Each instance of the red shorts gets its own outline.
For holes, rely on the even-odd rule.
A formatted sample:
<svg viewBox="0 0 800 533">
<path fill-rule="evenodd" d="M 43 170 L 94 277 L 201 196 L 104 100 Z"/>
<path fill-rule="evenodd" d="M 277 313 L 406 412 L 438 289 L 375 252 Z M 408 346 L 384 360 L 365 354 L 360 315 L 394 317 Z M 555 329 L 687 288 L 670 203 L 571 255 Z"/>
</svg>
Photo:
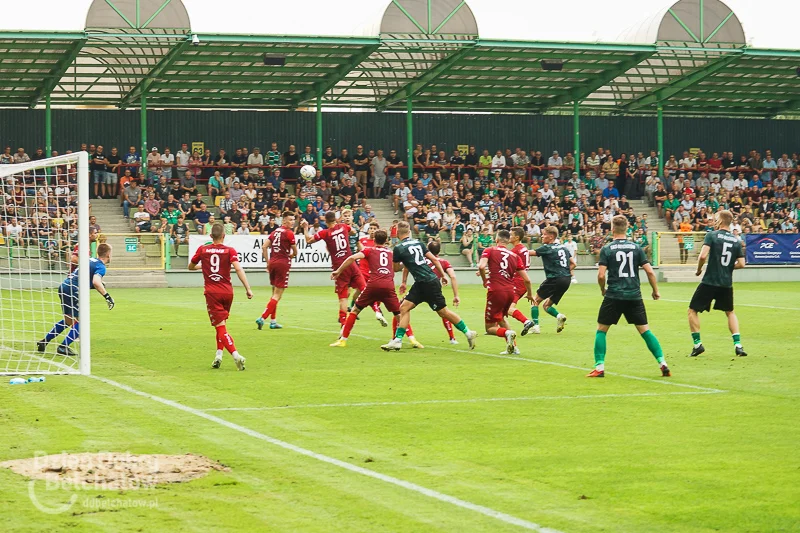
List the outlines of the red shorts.
<svg viewBox="0 0 800 533">
<path fill-rule="evenodd" d="M 513 302 L 515 304 L 527 294 L 527 290 L 523 281 L 520 278 L 519 280 L 515 279 L 514 282 L 514 297 Z"/>
<path fill-rule="evenodd" d="M 485 310 L 485 323 L 494 323 L 501 322 L 507 316 L 509 309 L 515 298 L 515 291 L 506 290 L 501 292 L 488 292 Z"/>
<path fill-rule="evenodd" d="M 270 283 L 272 287 L 281 288 L 288 288 L 289 284 L 289 276 L 291 265 L 285 262 L 271 262 L 269 264 L 269 271 Z"/>
<path fill-rule="evenodd" d="M 335 291 L 340 299 L 344 299 L 348 298 L 349 288 L 356 289 L 360 291 L 364 290 L 366 286 L 364 279 L 357 265 L 352 264 L 335 280 Z"/>
<path fill-rule="evenodd" d="M 374 287 L 368 285 L 361 293 L 357 300 L 355 305 L 362 309 L 369 307 L 375 302 L 379 302 L 383 304 L 389 312 L 394 313 L 399 312 L 400 304 L 395 291 L 394 287 Z"/>
<path fill-rule="evenodd" d="M 228 319 L 234 295 L 232 291 L 231 293 L 206 293 L 205 295 L 208 313 L 212 326 L 216 326 L 222 322 Z"/>
</svg>

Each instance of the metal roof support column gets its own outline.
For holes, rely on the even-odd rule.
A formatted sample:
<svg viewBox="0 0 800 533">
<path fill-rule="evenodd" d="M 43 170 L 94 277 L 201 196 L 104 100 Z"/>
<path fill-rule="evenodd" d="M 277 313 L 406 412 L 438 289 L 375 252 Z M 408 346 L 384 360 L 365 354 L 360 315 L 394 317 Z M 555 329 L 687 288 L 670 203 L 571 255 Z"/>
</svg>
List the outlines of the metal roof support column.
<svg viewBox="0 0 800 533">
<path fill-rule="evenodd" d="M 49 92 L 45 98 L 45 156 L 49 158 L 52 154 L 52 132 L 51 109 L 51 98 Z M 52 173 L 53 179 L 53 187 L 57 186 L 56 173 Z"/>
<path fill-rule="evenodd" d="M 408 97 L 406 101 L 406 124 L 407 132 L 407 160 L 408 172 L 407 179 L 411 179 L 413 172 L 413 151 L 414 147 L 413 142 L 413 105 L 412 98 Z"/>
<path fill-rule="evenodd" d="M 141 144 L 141 170 L 146 174 L 146 161 L 148 152 L 147 145 L 147 113 L 146 94 L 142 93 L 140 97 L 140 122 Z"/>
<path fill-rule="evenodd" d="M 322 97 L 318 95 L 316 105 L 316 161 L 319 169 L 322 169 L 322 153 L 323 133 L 322 110 Z"/>
<path fill-rule="evenodd" d="M 580 177 L 580 120 L 579 116 L 580 110 L 580 100 L 575 100 L 573 106 L 573 113 L 574 147 L 575 173 L 576 171 Z"/>
<path fill-rule="evenodd" d="M 663 106 L 660 102 L 657 106 L 657 137 L 658 159 L 658 176 L 663 179 L 664 165 L 665 153 L 664 155 L 663 134 Z"/>
</svg>

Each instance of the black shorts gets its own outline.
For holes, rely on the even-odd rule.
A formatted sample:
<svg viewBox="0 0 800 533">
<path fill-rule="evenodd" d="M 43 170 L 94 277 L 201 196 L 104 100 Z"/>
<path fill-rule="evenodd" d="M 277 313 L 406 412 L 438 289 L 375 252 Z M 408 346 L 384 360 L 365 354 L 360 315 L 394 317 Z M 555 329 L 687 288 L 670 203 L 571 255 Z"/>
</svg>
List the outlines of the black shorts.
<svg viewBox="0 0 800 533">
<path fill-rule="evenodd" d="M 648 324 L 645 306 L 642 299 L 636 300 L 622 300 L 605 297 L 602 303 L 599 311 L 597 320 L 599 324 L 608 325 L 616 325 L 619 321 L 620 317 L 624 315 L 628 324 L 640 325 L 644 325 Z"/>
<path fill-rule="evenodd" d="M 570 287 L 571 283 L 571 276 L 561 276 L 563 277 L 550 278 L 546 278 L 540 285 L 536 292 L 537 294 L 542 300 L 550 298 L 552 304 L 554 305 L 558 304 L 560 300 Z"/>
<path fill-rule="evenodd" d="M 733 287 L 725 287 L 711 286 L 700 282 L 689 304 L 689 308 L 697 312 L 711 311 L 711 302 L 714 301 L 713 309 L 731 313 L 734 309 Z"/>
<path fill-rule="evenodd" d="M 442 286 L 439 280 L 433 281 L 419 281 L 414 283 L 404 299 L 418 305 L 424 302 L 428 304 L 432 310 L 437 311 L 445 308 L 447 304 L 442 292 Z"/>
</svg>

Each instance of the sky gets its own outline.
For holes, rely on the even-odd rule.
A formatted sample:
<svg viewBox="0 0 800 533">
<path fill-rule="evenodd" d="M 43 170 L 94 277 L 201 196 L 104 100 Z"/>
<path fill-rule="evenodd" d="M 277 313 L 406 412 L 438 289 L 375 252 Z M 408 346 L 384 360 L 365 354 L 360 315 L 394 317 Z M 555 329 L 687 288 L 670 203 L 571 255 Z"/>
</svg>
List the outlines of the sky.
<svg viewBox="0 0 800 533">
<path fill-rule="evenodd" d="M 624 34 L 635 36 L 638 32 L 625 30 L 640 27 L 645 20 L 666 10 L 674 2 L 657 0 L 565 0 L 467 0 L 478 22 L 480 37 L 487 39 L 502 39 L 540 41 L 619 42 Z M 377 36 L 382 13 L 391 0 L 225 0 L 184 0 L 195 33 L 355 36 Z M 749 46 L 761 48 L 800 49 L 797 22 L 800 18 L 800 2 L 795 0 L 727 0 L 727 4 L 741 20 Z M 6 13 L 36 13 L 36 16 L 10 16 L 0 18 L 0 31 L 83 31 L 86 13 L 93 0 L 5 0 Z M 628 41 L 644 42 L 640 33 Z M 119 5 L 135 0 L 111 0 Z M 142 0 L 143 4 L 149 1 L 160 5 L 161 0 Z"/>
</svg>

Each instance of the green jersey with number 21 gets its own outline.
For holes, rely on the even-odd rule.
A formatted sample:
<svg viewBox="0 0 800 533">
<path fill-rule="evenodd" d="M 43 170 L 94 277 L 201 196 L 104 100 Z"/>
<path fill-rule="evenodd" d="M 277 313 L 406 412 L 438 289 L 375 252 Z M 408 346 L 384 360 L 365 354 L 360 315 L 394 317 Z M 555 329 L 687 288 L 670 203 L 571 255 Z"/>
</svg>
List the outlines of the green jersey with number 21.
<svg viewBox="0 0 800 533">
<path fill-rule="evenodd" d="M 741 241 L 727 230 L 715 230 L 706 234 L 703 244 L 711 247 L 707 260 L 707 268 L 702 280 L 703 284 L 720 287 L 732 287 L 732 275 L 737 259 L 743 256 Z"/>
<path fill-rule="evenodd" d="M 606 297 L 621 300 L 642 300 L 638 270 L 642 266 L 649 263 L 645 253 L 636 243 L 622 239 L 615 239 L 601 249 L 599 261 L 599 265 L 607 267 L 607 284 Z"/>
<path fill-rule="evenodd" d="M 415 239 L 408 238 L 395 245 L 393 252 L 393 262 L 403 264 L 414 278 L 415 282 L 421 282 L 438 281 L 436 274 L 427 264 L 425 256 L 428 251 L 425 244 Z"/>
</svg>

